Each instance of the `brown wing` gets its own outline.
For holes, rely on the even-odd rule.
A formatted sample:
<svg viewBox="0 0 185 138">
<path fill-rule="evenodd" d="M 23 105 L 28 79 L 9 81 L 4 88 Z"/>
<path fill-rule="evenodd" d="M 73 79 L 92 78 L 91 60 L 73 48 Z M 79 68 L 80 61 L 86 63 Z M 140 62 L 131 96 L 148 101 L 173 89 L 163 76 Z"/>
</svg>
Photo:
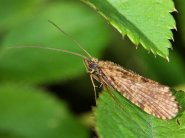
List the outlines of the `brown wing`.
<svg viewBox="0 0 185 138">
<path fill-rule="evenodd" d="M 176 116 L 176 115 L 178 111 L 178 106 L 174 96 L 172 96 L 172 94 L 169 88 L 169 87 L 160 84 L 151 80 L 147 79 L 132 72 L 126 70 L 115 64 L 111 62 L 101 62 L 100 60 L 99 64 L 104 76 L 104 81 L 110 86 L 119 92 L 125 97 L 133 103 L 142 109 L 146 112 L 152 115 L 162 119 L 170 119 Z"/>
</svg>

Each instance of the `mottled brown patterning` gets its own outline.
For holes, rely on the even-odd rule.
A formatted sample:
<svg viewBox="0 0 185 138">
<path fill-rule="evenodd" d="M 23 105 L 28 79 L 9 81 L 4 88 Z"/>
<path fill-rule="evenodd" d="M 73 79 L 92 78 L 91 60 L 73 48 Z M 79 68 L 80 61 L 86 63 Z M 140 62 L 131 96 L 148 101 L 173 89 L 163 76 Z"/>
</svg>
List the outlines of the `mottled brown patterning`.
<svg viewBox="0 0 185 138">
<path fill-rule="evenodd" d="M 84 59 L 85 63 L 86 66 L 88 70 L 92 75 L 92 77 L 104 84 L 110 87 L 119 92 L 125 97 L 133 103 L 142 109 L 146 112 L 152 115 L 162 119 L 171 119 L 177 115 L 178 111 L 178 106 L 174 96 L 173 97 L 169 87 L 160 84 L 156 82 L 149 79 L 143 77 L 131 71 L 128 71 L 117 65 L 112 62 L 106 61 L 98 61 L 97 59 L 91 58 L 93 59 Z"/>
<path fill-rule="evenodd" d="M 52 24 L 57 28 L 65 35 L 69 38 L 81 49 L 85 52 L 88 57 L 85 56 L 78 53 L 73 52 L 61 49 L 45 47 L 32 46 L 14 47 L 10 47 L 13 48 L 39 48 L 51 50 L 60 52 L 64 52 L 70 54 L 83 58 L 88 72 L 90 73 L 90 76 L 93 83 L 93 79 L 93 78 L 97 80 L 102 84 L 110 87 L 119 92 L 125 97 L 133 103 L 142 109 L 146 112 L 152 115 L 162 119 L 170 119 L 175 117 L 178 112 L 178 106 L 174 96 L 173 97 L 169 87 L 160 84 L 156 82 L 138 75 L 131 71 L 126 70 L 119 66 L 111 62 L 105 61 L 99 61 L 91 56 L 86 50 L 82 48 L 80 44 L 71 36 L 65 32 L 59 27 L 54 23 L 52 21 L 48 21 Z M 96 91 L 94 83 L 93 84 L 95 92 Z"/>
</svg>

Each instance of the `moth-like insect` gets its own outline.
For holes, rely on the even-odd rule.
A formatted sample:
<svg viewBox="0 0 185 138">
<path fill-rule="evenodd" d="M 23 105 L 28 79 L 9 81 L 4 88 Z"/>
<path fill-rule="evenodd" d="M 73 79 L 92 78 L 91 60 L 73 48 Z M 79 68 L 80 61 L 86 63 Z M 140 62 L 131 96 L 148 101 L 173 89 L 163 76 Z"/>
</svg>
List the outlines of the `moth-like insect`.
<svg viewBox="0 0 185 138">
<path fill-rule="evenodd" d="M 30 47 L 46 49 L 52 50 L 59 51 L 75 55 L 83 58 L 85 65 L 85 66 L 87 70 L 90 74 L 91 81 L 92 81 L 95 93 L 95 98 L 96 96 L 96 90 L 93 79 L 97 80 L 98 81 L 105 86 L 110 87 L 114 90 L 118 91 L 121 94 L 130 101 L 134 104 L 136 105 L 149 114 L 150 114 L 158 118 L 164 119 L 170 119 L 174 118 L 177 114 L 179 109 L 178 104 L 175 99 L 169 87 L 167 86 L 162 85 L 156 82 L 141 76 L 131 71 L 129 71 L 116 64 L 112 62 L 106 61 L 100 61 L 97 59 L 92 57 L 86 50 L 82 48 L 80 44 L 71 36 L 65 32 L 59 27 L 54 23 L 52 21 L 48 21 L 56 27 L 65 35 L 69 37 L 72 41 L 76 43 L 78 47 L 84 51 L 87 55 L 88 57 L 85 56 L 77 53 L 61 49 L 44 47 L 30 46 L 24 46 L 26 47 Z M 15 47 L 18 48 L 24 48 L 22 47 Z"/>
</svg>

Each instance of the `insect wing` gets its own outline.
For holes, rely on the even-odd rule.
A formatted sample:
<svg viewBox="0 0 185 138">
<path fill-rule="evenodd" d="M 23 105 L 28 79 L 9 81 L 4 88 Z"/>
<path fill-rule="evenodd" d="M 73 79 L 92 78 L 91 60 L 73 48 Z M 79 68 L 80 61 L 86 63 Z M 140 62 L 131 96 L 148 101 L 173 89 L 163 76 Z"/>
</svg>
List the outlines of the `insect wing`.
<svg viewBox="0 0 185 138">
<path fill-rule="evenodd" d="M 170 119 L 176 116 L 176 115 L 178 111 L 178 106 L 174 96 L 172 94 L 169 88 L 169 87 L 159 84 L 158 83 L 151 80 L 147 79 L 132 72 L 130 72 L 111 62 L 103 62 L 105 63 L 100 63 L 101 69 L 106 79 L 104 79 L 108 85 L 119 92 L 130 101 L 142 109 L 146 112 L 152 115 L 162 119 Z"/>
</svg>

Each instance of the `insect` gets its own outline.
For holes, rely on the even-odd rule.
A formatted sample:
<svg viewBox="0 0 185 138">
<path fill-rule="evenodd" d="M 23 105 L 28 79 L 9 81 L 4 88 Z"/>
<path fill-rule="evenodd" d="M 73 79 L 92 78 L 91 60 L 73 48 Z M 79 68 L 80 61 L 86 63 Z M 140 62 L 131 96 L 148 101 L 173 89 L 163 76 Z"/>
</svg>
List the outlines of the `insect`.
<svg viewBox="0 0 185 138">
<path fill-rule="evenodd" d="M 114 63 L 109 61 L 101 61 L 91 56 L 86 50 L 82 48 L 80 44 L 71 36 L 65 32 L 59 27 L 54 23 L 52 21 L 48 21 L 52 24 L 57 28 L 65 35 L 69 37 L 74 43 L 88 55 L 86 56 L 77 53 L 61 49 L 52 48 L 44 47 L 30 46 L 26 46 L 24 47 L 29 47 L 46 49 L 64 52 L 78 56 L 82 58 L 85 64 L 86 69 L 89 74 L 94 88 L 95 94 L 95 98 L 97 97 L 96 94 L 96 87 L 94 83 L 94 79 L 100 82 L 103 86 L 112 88 L 112 89 L 117 91 L 134 104 L 139 107 L 146 112 L 158 118 L 164 119 L 164 120 L 173 118 L 177 115 L 179 108 L 174 96 L 173 96 L 171 91 L 169 87 L 167 86 L 162 85 L 156 82 L 141 76 L 131 71 L 129 71 Z M 24 48 L 22 47 L 15 47 L 18 48 Z"/>
</svg>

